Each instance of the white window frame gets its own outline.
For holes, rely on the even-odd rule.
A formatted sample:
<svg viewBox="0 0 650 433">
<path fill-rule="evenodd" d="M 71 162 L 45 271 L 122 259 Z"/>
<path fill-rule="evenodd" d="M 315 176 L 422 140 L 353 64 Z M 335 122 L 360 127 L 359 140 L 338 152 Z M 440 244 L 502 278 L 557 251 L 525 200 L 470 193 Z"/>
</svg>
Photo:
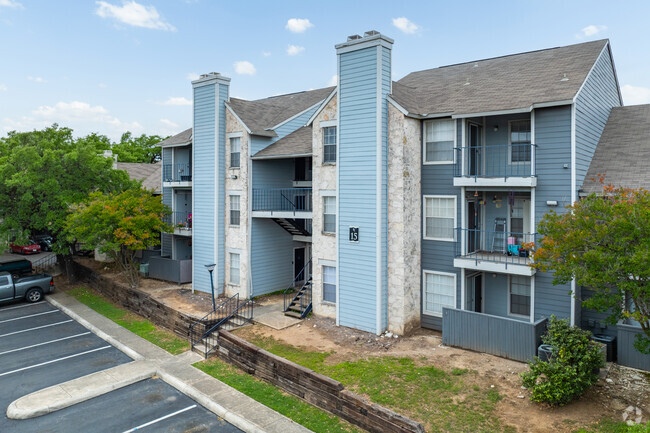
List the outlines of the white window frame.
<svg viewBox="0 0 650 433">
<path fill-rule="evenodd" d="M 237 169 L 241 168 L 241 137 L 229 137 L 229 151 L 230 157 L 229 164 L 229 168 L 233 169 Z M 239 152 L 234 152 L 232 151 L 233 145 L 232 147 L 233 141 L 233 140 L 237 140 L 239 143 Z M 236 153 L 239 155 L 238 160 L 238 166 L 233 166 L 232 163 L 233 155 Z"/>
<path fill-rule="evenodd" d="M 241 253 L 232 251 L 229 251 L 229 278 L 228 282 L 230 285 L 239 286 L 241 283 Z M 232 263 L 233 265 L 233 259 L 232 261 L 233 256 L 238 256 L 238 265 L 237 282 L 233 282 L 233 277 L 234 273 Z"/>
<path fill-rule="evenodd" d="M 338 158 L 338 128 L 336 124 L 332 125 L 324 126 L 322 121 L 321 123 L 322 133 L 323 138 L 322 143 L 323 156 L 322 163 L 324 165 L 335 165 Z M 335 132 L 334 137 L 335 135 L 335 144 L 325 144 L 325 131 L 330 128 L 334 128 Z M 335 156 L 334 160 L 330 161 L 325 161 L 325 146 L 335 146 Z"/>
<path fill-rule="evenodd" d="M 456 240 L 457 217 L 458 212 L 457 203 L 457 196 L 453 195 L 424 195 L 422 205 L 423 206 L 422 213 L 422 220 L 423 228 L 422 226 L 423 239 L 428 240 L 440 241 L 449 242 L 455 242 Z M 452 238 L 427 237 L 426 224 L 426 202 L 428 198 L 437 199 L 453 199 L 454 203 L 454 210 L 452 232 Z"/>
<path fill-rule="evenodd" d="M 457 128 L 456 119 L 444 118 L 439 119 L 431 119 L 423 121 L 422 136 L 422 161 L 423 165 L 448 165 L 456 163 L 457 134 Z M 453 135 L 452 156 L 452 160 L 446 161 L 427 161 L 426 156 L 426 140 L 428 125 L 432 123 L 439 123 L 444 121 L 451 122 L 453 127 Z"/>
<path fill-rule="evenodd" d="M 336 196 L 334 195 L 322 195 L 322 222 L 323 220 L 322 227 L 322 233 L 332 234 L 336 234 L 336 229 L 337 229 L 336 225 L 337 217 L 336 200 Z M 325 228 L 325 203 L 326 199 L 330 199 L 333 200 L 334 204 L 334 214 L 329 213 L 326 215 L 334 215 L 335 222 L 334 223 L 334 231 L 326 231 Z"/>
<path fill-rule="evenodd" d="M 507 285 L 508 283 L 507 294 L 507 312 L 508 316 L 513 317 L 526 319 L 530 319 L 530 315 L 515 314 L 511 312 L 511 297 L 512 281 L 513 275 L 509 275 Z M 531 277 L 517 276 L 523 278 L 529 278 L 529 308 L 532 313 L 533 300 L 532 299 L 533 292 L 532 289 L 532 284 Z"/>
<path fill-rule="evenodd" d="M 240 227 L 241 223 L 241 193 L 239 192 L 229 192 L 228 195 L 228 225 L 231 227 Z M 238 205 L 239 207 L 237 210 L 239 214 L 239 224 L 232 224 L 232 197 L 238 197 L 239 201 Z"/>
<path fill-rule="evenodd" d="M 434 312 L 427 310 L 427 302 L 426 295 L 427 297 L 426 284 L 426 278 L 427 274 L 436 275 L 440 275 L 454 278 L 453 279 L 453 285 L 454 289 L 453 294 L 453 308 L 457 308 L 458 297 L 457 276 L 455 273 L 451 273 L 438 271 L 428 270 L 423 270 L 422 273 L 422 310 L 424 314 L 431 316 L 438 317 L 442 317 L 442 314 Z"/>
<path fill-rule="evenodd" d="M 532 152 L 532 142 L 533 138 L 532 133 L 532 121 L 530 118 L 526 119 L 526 118 L 520 119 L 512 119 L 508 121 L 508 165 L 515 165 L 532 164 L 533 153 Z M 531 130 L 531 139 L 530 146 L 531 144 L 530 157 L 530 161 L 512 161 L 512 142 L 511 138 L 512 130 L 512 123 L 521 121 L 529 121 Z"/>
<path fill-rule="evenodd" d="M 337 289 L 336 285 L 337 277 L 336 279 L 337 274 L 337 270 L 336 266 L 327 265 L 321 265 L 322 285 L 322 294 L 321 298 L 322 302 L 329 304 L 336 304 L 336 297 Z M 334 283 L 326 283 L 334 286 L 334 293 L 335 301 L 325 300 L 324 296 L 325 292 L 325 278 L 324 280 L 325 272 L 325 268 L 330 268 L 334 270 Z"/>
</svg>

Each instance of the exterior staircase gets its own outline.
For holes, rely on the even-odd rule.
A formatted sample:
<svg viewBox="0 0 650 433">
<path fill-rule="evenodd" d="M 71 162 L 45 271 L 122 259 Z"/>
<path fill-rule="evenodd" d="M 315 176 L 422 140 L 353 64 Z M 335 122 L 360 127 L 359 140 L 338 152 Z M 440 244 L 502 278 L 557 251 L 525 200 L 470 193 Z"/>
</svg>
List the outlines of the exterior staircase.
<svg viewBox="0 0 650 433">
<path fill-rule="evenodd" d="M 305 220 L 285 218 L 273 218 L 273 221 L 279 225 L 285 230 L 292 235 L 303 236 L 311 236 L 311 231 L 303 221 Z"/>
<path fill-rule="evenodd" d="M 308 273 L 311 263 L 310 259 L 300 272 L 296 276 L 291 286 L 284 291 L 284 315 L 300 319 L 306 317 L 312 309 L 312 277 Z"/>
</svg>

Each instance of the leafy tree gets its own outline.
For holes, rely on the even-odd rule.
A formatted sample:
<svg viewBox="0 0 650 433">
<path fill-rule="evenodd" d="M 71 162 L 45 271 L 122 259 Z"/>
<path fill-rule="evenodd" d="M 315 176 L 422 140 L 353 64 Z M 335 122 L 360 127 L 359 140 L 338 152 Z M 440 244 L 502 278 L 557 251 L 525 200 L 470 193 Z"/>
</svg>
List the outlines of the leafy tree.
<svg viewBox="0 0 650 433">
<path fill-rule="evenodd" d="M 145 163 L 154 163 L 161 160 L 161 148 L 158 144 L 165 139 L 157 135 L 150 136 L 143 134 L 138 137 L 134 137 L 131 132 L 127 132 L 122 135 L 120 143 L 113 144 L 112 149 L 113 153 L 118 154 L 118 162 Z"/>
<path fill-rule="evenodd" d="M 160 244 L 160 232 L 173 230 L 170 226 L 163 222 L 163 216 L 170 214 L 169 210 L 162 202 L 160 197 L 153 196 L 151 191 L 143 189 L 131 189 L 123 192 L 106 194 L 100 192 L 96 192 L 90 195 L 87 202 L 74 205 L 72 213 L 67 217 L 66 228 L 70 240 L 76 239 L 94 249 L 98 248 L 116 261 L 124 270 L 131 287 L 136 287 L 138 283 L 138 271 L 134 256 L 138 250 L 149 248 Z"/>
<path fill-rule="evenodd" d="M 613 325 L 622 319 L 632 319 L 640 323 L 643 333 L 637 335 L 635 346 L 641 353 L 650 353 L 650 265 L 650 192 L 642 189 L 638 190 L 605 186 L 603 195 L 592 194 L 568 207 L 569 212 L 564 214 L 552 212 L 546 214 L 538 226 L 539 233 L 543 236 L 534 254 L 535 267 L 542 271 L 554 271 L 554 284 L 568 283 L 574 277 L 577 284 L 594 290 L 594 295 L 583 302 L 584 307 L 609 314 L 607 321 Z"/>
<path fill-rule="evenodd" d="M 17 242 L 26 242 L 30 234 L 38 232 L 48 233 L 55 238 L 54 251 L 60 254 L 70 254 L 70 246 L 63 237 L 62 232 L 70 206 L 87 198 L 88 194 L 97 190 L 109 193 L 137 187 L 137 182 L 132 182 L 124 171 L 112 170 L 112 161 L 99 155 L 98 148 L 106 143 L 101 136 L 92 135 L 75 141 L 70 128 L 61 128 L 55 124 L 42 130 L 22 133 L 10 132 L 7 137 L 0 138 L 0 235 L 5 239 L 15 237 Z"/>
</svg>

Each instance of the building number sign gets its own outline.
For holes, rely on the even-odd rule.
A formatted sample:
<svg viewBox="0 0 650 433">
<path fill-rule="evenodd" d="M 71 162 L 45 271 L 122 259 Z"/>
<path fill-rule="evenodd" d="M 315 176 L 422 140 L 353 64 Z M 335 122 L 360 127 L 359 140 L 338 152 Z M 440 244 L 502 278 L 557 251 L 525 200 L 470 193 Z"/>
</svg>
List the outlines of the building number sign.
<svg viewBox="0 0 650 433">
<path fill-rule="evenodd" d="M 359 227 L 354 227 L 350 226 L 349 229 L 349 241 L 352 242 L 358 243 L 359 241 Z"/>
</svg>

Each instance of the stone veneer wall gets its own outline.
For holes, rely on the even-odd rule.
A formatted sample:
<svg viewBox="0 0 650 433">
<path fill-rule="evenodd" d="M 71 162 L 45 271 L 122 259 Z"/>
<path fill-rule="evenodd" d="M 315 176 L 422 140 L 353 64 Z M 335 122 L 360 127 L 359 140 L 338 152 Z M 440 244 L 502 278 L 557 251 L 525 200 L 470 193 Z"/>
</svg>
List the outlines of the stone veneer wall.
<svg viewBox="0 0 650 433">
<path fill-rule="evenodd" d="M 225 294 L 229 297 L 239 292 L 240 298 L 247 298 L 249 294 L 249 248 L 248 244 L 249 238 L 249 202 L 248 197 L 249 189 L 249 135 L 239 120 L 235 118 L 230 111 L 226 109 L 226 167 L 225 172 L 226 204 L 225 225 Z M 241 132 L 240 168 L 230 168 L 230 140 L 227 134 Z M 240 226 L 229 226 L 230 206 L 229 191 L 240 191 Z M 229 249 L 241 250 L 240 255 L 240 285 L 230 284 L 230 260 Z M 236 175 L 238 179 L 231 179 L 231 175 Z"/>
<path fill-rule="evenodd" d="M 420 275 L 421 265 L 420 261 L 422 214 L 421 203 L 421 122 L 415 119 L 407 118 L 391 104 L 389 104 L 388 194 L 388 329 L 398 334 L 406 334 L 420 326 L 421 295 L 420 284 Z"/>
<path fill-rule="evenodd" d="M 336 262 L 337 258 L 336 247 L 336 234 L 323 234 L 323 207 L 321 191 L 326 190 L 332 191 L 337 190 L 336 173 L 336 164 L 323 164 L 323 131 L 319 123 L 324 120 L 335 120 L 337 115 L 337 96 L 335 95 L 313 121 L 312 129 L 313 133 L 312 185 L 313 191 L 313 215 L 312 222 L 313 226 L 312 239 L 312 272 L 313 284 L 312 301 L 314 314 L 331 318 L 336 318 L 336 308 L 335 304 L 323 301 L 322 291 L 323 287 L 322 280 L 322 260 Z"/>
</svg>

